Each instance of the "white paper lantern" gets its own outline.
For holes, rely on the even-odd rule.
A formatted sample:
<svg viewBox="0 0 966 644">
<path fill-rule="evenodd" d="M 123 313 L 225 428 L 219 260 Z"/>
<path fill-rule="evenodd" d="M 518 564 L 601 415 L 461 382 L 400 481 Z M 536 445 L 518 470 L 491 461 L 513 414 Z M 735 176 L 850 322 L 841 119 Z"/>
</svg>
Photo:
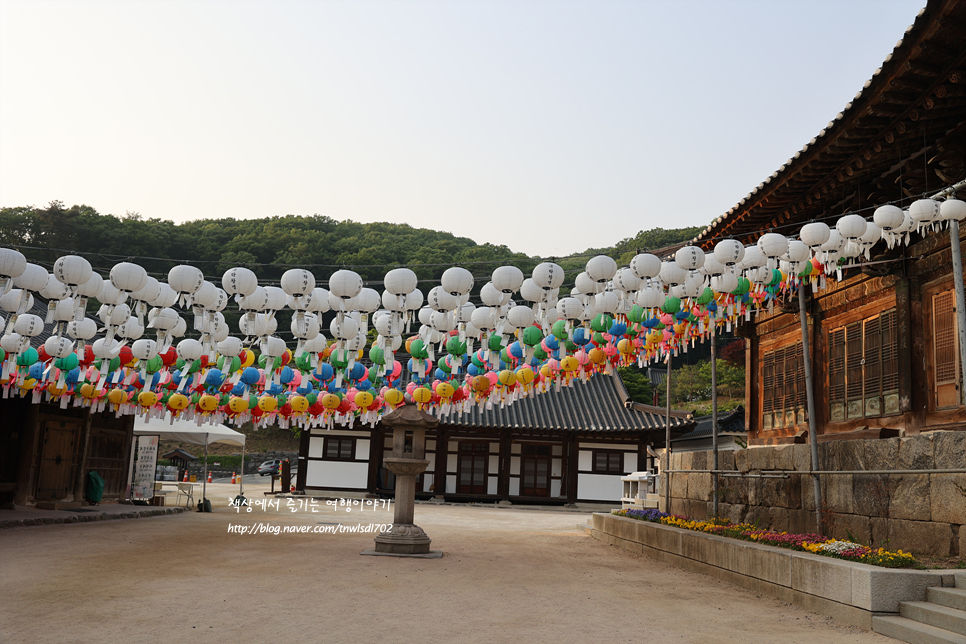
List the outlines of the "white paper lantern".
<svg viewBox="0 0 966 644">
<path fill-rule="evenodd" d="M 174 327 L 168 332 L 171 337 L 182 337 L 187 329 L 187 324 L 184 319 L 179 317 Z"/>
<path fill-rule="evenodd" d="M 520 296 L 525 300 L 533 303 L 544 301 L 545 295 L 545 291 L 535 283 L 534 279 L 528 278 L 523 283 L 520 288 Z"/>
<path fill-rule="evenodd" d="M 840 252 L 847 241 L 839 234 L 838 230 L 830 230 L 830 235 L 828 240 L 821 246 L 821 250 L 827 253 L 831 251 Z"/>
<path fill-rule="evenodd" d="M 431 315 L 429 325 L 435 330 L 446 333 L 455 329 L 456 322 L 452 315 L 452 312 L 446 311 L 434 311 Z"/>
<path fill-rule="evenodd" d="M 50 300 L 62 300 L 66 298 L 70 295 L 70 287 L 66 284 L 58 280 L 54 274 L 49 274 L 47 282 L 43 289 L 39 290 L 39 295 L 45 299 Z"/>
<path fill-rule="evenodd" d="M 909 212 L 912 219 L 915 223 L 917 229 L 920 233 L 940 218 L 939 203 L 931 199 L 919 199 L 911 204 L 909 208 Z"/>
<path fill-rule="evenodd" d="M 7 334 L 4 334 L 0 340 L 0 349 L 2 349 L 8 354 L 16 354 L 21 351 L 21 347 L 25 339 L 20 334 L 14 333 Z"/>
<path fill-rule="evenodd" d="M 765 265 L 767 261 L 767 257 L 762 252 L 757 245 L 746 246 L 743 259 L 739 264 L 742 269 L 750 269 L 760 267 Z"/>
<path fill-rule="evenodd" d="M 590 275 L 585 272 L 580 272 L 575 279 L 575 287 L 582 293 L 586 295 L 593 295 L 603 291 L 606 287 L 606 282 L 598 282 L 592 279 Z"/>
<path fill-rule="evenodd" d="M 86 317 L 81 320 L 75 320 L 68 323 L 67 328 L 67 334 L 76 339 L 81 340 L 88 340 L 94 337 L 97 333 L 97 324 L 91 319 Z"/>
<path fill-rule="evenodd" d="M 730 293 L 736 289 L 737 289 L 739 282 L 736 275 L 730 272 L 726 272 L 711 278 L 710 287 L 715 293 Z"/>
<path fill-rule="evenodd" d="M 457 297 L 451 294 L 442 287 L 438 286 L 431 289 L 427 297 L 427 303 L 434 311 L 451 311 L 459 305 Z"/>
<path fill-rule="evenodd" d="M 612 291 L 605 291 L 594 296 L 594 306 L 597 311 L 607 313 L 613 313 L 618 308 L 619 300 L 617 294 Z"/>
<path fill-rule="evenodd" d="M 715 245 L 713 253 L 714 258 L 722 265 L 727 266 L 731 266 L 741 262 L 745 253 L 745 248 L 739 241 L 732 239 L 727 239 L 719 242 Z"/>
<path fill-rule="evenodd" d="M 178 297 L 177 293 L 166 283 L 159 282 L 159 293 L 154 299 L 148 300 L 148 304 L 154 307 L 164 308 L 173 306 L 176 304 Z"/>
<path fill-rule="evenodd" d="M 513 327 L 519 329 L 525 328 L 531 326 L 534 322 L 534 315 L 532 309 L 526 306 L 517 306 L 510 309 L 507 314 L 507 322 Z"/>
<path fill-rule="evenodd" d="M 810 250 L 807 244 L 798 240 L 789 240 L 787 250 L 783 257 L 794 264 L 800 263 L 810 258 Z"/>
<path fill-rule="evenodd" d="M 858 240 L 859 245 L 863 247 L 870 247 L 877 243 L 881 238 L 881 228 L 873 222 L 868 222 L 866 229 L 862 236 Z"/>
<path fill-rule="evenodd" d="M 464 324 L 471 322 L 472 314 L 476 308 L 474 304 L 470 303 L 463 303 L 454 312 L 456 322 Z"/>
<path fill-rule="evenodd" d="M 47 354 L 55 359 L 64 358 L 73 353 L 75 342 L 63 337 L 52 336 L 44 342 L 44 349 Z"/>
<path fill-rule="evenodd" d="M 405 294 L 400 295 L 392 294 L 389 290 L 385 290 L 382 295 L 381 299 L 383 308 L 387 311 L 394 311 L 401 312 L 405 310 L 405 302 L 406 298 Z"/>
<path fill-rule="evenodd" d="M 291 332 L 294 337 L 302 339 L 311 339 L 317 336 L 321 332 L 321 327 L 318 319 L 315 315 L 309 314 L 304 315 L 304 327 L 301 331 L 297 318 L 293 315 L 290 325 Z"/>
<path fill-rule="evenodd" d="M 201 357 L 204 353 L 204 347 L 199 341 L 192 338 L 188 338 L 180 341 L 177 345 L 177 355 L 186 362 L 192 362 Z"/>
<path fill-rule="evenodd" d="M 812 250 L 818 249 L 828 240 L 830 233 L 830 229 L 828 225 L 822 222 L 812 222 L 803 226 L 799 235 L 802 242 Z"/>
<path fill-rule="evenodd" d="M 118 325 L 118 334 L 122 337 L 128 340 L 135 340 L 139 338 L 143 335 L 144 329 L 138 318 L 134 316 L 130 316 L 127 320 Z"/>
<path fill-rule="evenodd" d="M 243 348 L 243 343 L 239 338 L 229 337 L 217 343 L 216 349 L 219 354 L 228 358 L 237 357 Z"/>
<path fill-rule="evenodd" d="M 303 269 L 290 269 L 283 274 L 280 281 L 281 288 L 287 295 L 300 297 L 309 293 L 315 288 L 315 277 L 310 271 Z"/>
<path fill-rule="evenodd" d="M 27 264 L 25 256 L 21 253 L 13 249 L 5 248 L 0 248 L 0 277 L 5 278 L 12 278 L 19 277 L 23 272 Z"/>
<path fill-rule="evenodd" d="M 264 287 L 267 297 L 267 301 L 265 306 L 265 310 L 270 311 L 277 311 L 284 308 L 287 300 L 287 294 L 281 288 L 272 286 Z"/>
<path fill-rule="evenodd" d="M 956 199 L 948 199 L 940 204 L 940 216 L 942 220 L 949 221 L 963 221 L 966 217 L 966 202 Z"/>
<path fill-rule="evenodd" d="M 376 290 L 369 288 L 363 288 L 355 299 L 356 303 L 356 310 L 369 314 L 375 312 L 379 307 L 381 303 L 381 298 Z"/>
<path fill-rule="evenodd" d="M 195 293 L 201 286 L 204 281 L 204 277 L 202 271 L 195 267 L 188 265 L 179 265 L 174 267 L 169 271 L 168 278 L 168 284 L 176 293 L 180 294 L 189 295 Z"/>
<path fill-rule="evenodd" d="M 20 289 L 13 289 L 4 294 L 0 299 L 0 308 L 9 313 L 17 313 L 21 310 L 26 311 L 32 309 L 34 305 L 34 299 L 32 295 Z M 24 300 L 24 294 L 26 294 L 26 299 Z M 3 325 L 0 325 L 1 330 Z"/>
<path fill-rule="evenodd" d="M 424 299 L 422 291 L 417 288 L 410 292 L 406 297 L 406 311 L 416 311 L 422 306 Z"/>
<path fill-rule="evenodd" d="M 398 268 L 388 271 L 384 278 L 384 286 L 387 292 L 395 296 L 405 296 L 417 287 L 418 280 L 416 273 L 407 268 Z"/>
<path fill-rule="evenodd" d="M 136 301 L 149 302 L 160 296 L 161 291 L 161 283 L 156 279 L 148 275 L 144 286 L 140 289 L 131 293 L 130 298 Z"/>
<path fill-rule="evenodd" d="M 661 306 L 665 300 L 665 294 L 660 290 L 655 288 L 647 287 L 638 291 L 636 299 L 637 305 L 646 308 L 655 308 Z"/>
<path fill-rule="evenodd" d="M 319 287 L 315 287 L 305 299 L 304 305 L 306 310 L 314 313 L 320 315 L 330 310 L 328 299 L 329 293 L 326 289 Z"/>
<path fill-rule="evenodd" d="M 470 292 L 474 283 L 474 279 L 472 273 L 464 268 L 455 266 L 447 269 L 442 275 L 440 282 L 442 288 L 453 296 L 460 296 Z"/>
<path fill-rule="evenodd" d="M 662 262 L 662 267 L 660 273 L 660 277 L 662 281 L 669 286 L 675 286 L 683 283 L 687 276 L 687 271 L 678 266 L 675 261 Z"/>
<path fill-rule="evenodd" d="M 273 359 L 281 357 L 286 352 L 286 344 L 281 338 L 270 336 L 263 340 L 262 347 L 263 353 Z"/>
<path fill-rule="evenodd" d="M 479 329 L 485 331 L 493 329 L 496 324 L 496 311 L 488 306 L 484 306 L 482 307 L 477 307 L 473 312 L 471 319 L 472 324 Z"/>
<path fill-rule="evenodd" d="M 891 231 L 901 226 L 904 220 L 904 215 L 901 209 L 893 205 L 885 205 L 879 207 L 874 211 L 873 218 L 874 223 L 883 231 Z"/>
<path fill-rule="evenodd" d="M 363 287 L 363 282 L 360 276 L 353 271 L 344 269 L 337 271 L 330 276 L 328 283 L 330 293 L 343 300 L 352 298 L 358 295 Z"/>
<path fill-rule="evenodd" d="M 675 253 L 675 263 L 682 268 L 689 271 L 700 269 L 703 265 L 705 260 L 705 253 L 701 248 L 689 245 L 681 248 Z"/>
<path fill-rule="evenodd" d="M 69 255 L 58 258 L 54 263 L 53 272 L 57 280 L 71 287 L 78 286 L 85 283 L 90 279 L 93 272 L 89 261 L 79 256 L 73 255 Z"/>
<path fill-rule="evenodd" d="M 788 240 L 785 236 L 777 233 L 766 233 L 759 238 L 757 245 L 762 254 L 770 260 L 775 260 L 787 252 Z"/>
<path fill-rule="evenodd" d="M 27 313 L 19 315 L 14 326 L 14 331 L 22 336 L 35 337 L 44 331 L 44 320 L 36 315 Z"/>
<path fill-rule="evenodd" d="M 239 330 L 248 337 L 264 337 L 272 334 L 274 330 L 271 323 L 275 320 L 262 312 L 257 314 L 243 316 L 239 321 Z"/>
<path fill-rule="evenodd" d="M 34 292 L 39 292 L 45 287 L 50 276 L 44 268 L 35 264 L 27 263 L 22 273 L 13 279 L 13 285 L 17 288 Z"/>
<path fill-rule="evenodd" d="M 630 267 L 638 278 L 645 279 L 655 277 L 659 275 L 661 267 L 661 261 L 657 256 L 647 253 L 637 254 L 630 262 Z"/>
<path fill-rule="evenodd" d="M 126 300 L 128 294 L 119 290 L 109 281 L 103 281 L 101 290 L 96 297 L 102 303 L 109 306 L 113 306 L 121 304 Z"/>
<path fill-rule="evenodd" d="M 55 323 L 64 322 L 69 322 L 75 320 L 75 303 L 73 299 L 68 297 L 56 302 L 51 301 L 51 303 L 56 305 L 53 308 L 53 320 Z"/>
<path fill-rule="evenodd" d="M 706 256 L 703 267 L 699 272 L 706 275 L 712 276 L 721 274 L 726 271 L 726 266 L 719 261 L 716 254 L 710 254 Z M 742 246 L 741 255 L 744 256 L 744 247 Z"/>
<path fill-rule="evenodd" d="M 845 241 L 854 240 L 860 238 L 865 231 L 867 226 L 867 222 L 865 218 L 860 215 L 854 214 L 851 214 L 840 217 L 836 224 L 836 230 Z"/>
<path fill-rule="evenodd" d="M 564 279 L 564 270 L 557 264 L 550 262 L 544 262 L 537 265 L 532 272 L 532 278 L 535 284 L 542 289 L 547 290 L 560 287 Z"/>
<path fill-rule="evenodd" d="M 136 264 L 128 262 L 122 262 L 117 264 L 111 269 L 109 277 L 112 283 L 118 290 L 126 293 L 130 293 L 140 290 L 147 282 L 147 274 L 144 268 Z"/>
<path fill-rule="evenodd" d="M 149 328 L 155 328 L 164 331 L 173 329 L 181 319 L 179 314 L 173 309 L 166 307 L 152 311 L 153 315 L 149 313 Z"/>
<path fill-rule="evenodd" d="M 618 270 L 613 280 L 614 287 L 616 290 L 628 293 L 636 292 L 641 286 L 641 281 L 628 266 Z"/>
<path fill-rule="evenodd" d="M 523 272 L 518 268 L 514 266 L 500 266 L 493 271 L 491 278 L 491 282 L 496 289 L 504 293 L 511 294 L 519 290 L 525 278 Z"/>
<path fill-rule="evenodd" d="M 202 285 L 197 290 L 193 295 L 192 301 L 193 305 L 205 309 L 207 309 L 216 304 L 218 300 L 218 290 L 210 281 L 203 281 Z"/>
<path fill-rule="evenodd" d="M 617 270 L 617 265 L 614 259 L 605 255 L 599 255 L 590 259 L 586 264 L 585 271 L 592 280 L 599 283 L 604 283 L 613 278 Z"/>
<path fill-rule="evenodd" d="M 339 317 L 334 318 L 330 324 L 330 332 L 333 337 L 345 340 L 351 339 L 355 337 L 359 330 L 359 326 L 355 319 L 349 316 L 345 316 L 340 323 Z"/>
<path fill-rule="evenodd" d="M 238 295 L 244 297 L 252 294 L 258 286 L 258 282 L 257 277 L 254 272 L 246 268 L 240 267 L 234 267 L 224 273 L 222 279 L 222 288 L 230 295 Z"/>
<path fill-rule="evenodd" d="M 146 361 L 151 359 L 158 355 L 158 350 L 159 348 L 157 342 L 151 339 L 139 339 L 131 344 L 132 355 L 139 360 Z"/>
<path fill-rule="evenodd" d="M 578 299 L 571 297 L 566 297 L 561 299 L 557 303 L 556 308 L 559 319 L 568 320 L 573 320 L 577 319 L 585 306 Z"/>
</svg>

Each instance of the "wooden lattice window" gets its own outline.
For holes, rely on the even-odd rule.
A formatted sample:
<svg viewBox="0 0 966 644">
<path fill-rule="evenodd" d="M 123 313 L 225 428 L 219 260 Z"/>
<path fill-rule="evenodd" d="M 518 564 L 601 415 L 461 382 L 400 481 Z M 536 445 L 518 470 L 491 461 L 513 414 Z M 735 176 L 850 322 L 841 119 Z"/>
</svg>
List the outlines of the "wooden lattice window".
<svg viewBox="0 0 966 644">
<path fill-rule="evenodd" d="M 830 331 L 828 336 L 829 356 L 829 412 L 831 421 L 836 422 L 867 417 L 875 417 L 899 412 L 898 387 L 897 324 L 895 308 L 874 317 L 854 322 Z"/>
<path fill-rule="evenodd" d="M 932 299 L 933 345 L 933 376 L 935 403 L 937 409 L 959 406 L 961 399 L 959 388 L 960 378 L 959 355 L 955 309 L 955 301 L 953 289 L 934 295 Z"/>
<path fill-rule="evenodd" d="M 798 342 L 763 354 L 762 363 L 762 429 L 766 430 L 793 426 L 806 421 L 806 402 L 804 376 L 804 362 L 802 352 L 802 343 Z"/>
</svg>

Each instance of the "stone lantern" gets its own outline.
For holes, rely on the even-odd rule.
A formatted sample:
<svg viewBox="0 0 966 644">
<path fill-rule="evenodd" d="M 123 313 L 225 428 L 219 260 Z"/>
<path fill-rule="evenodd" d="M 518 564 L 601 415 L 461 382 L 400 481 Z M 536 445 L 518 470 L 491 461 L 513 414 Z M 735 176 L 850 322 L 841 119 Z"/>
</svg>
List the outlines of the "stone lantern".
<svg viewBox="0 0 966 644">
<path fill-rule="evenodd" d="M 363 554 L 434 557 L 443 555 L 440 551 L 430 551 L 431 540 L 422 529 L 413 523 L 416 486 L 416 479 L 430 464 L 425 458 L 425 431 L 438 425 L 438 420 L 425 412 L 418 410 L 415 405 L 404 405 L 381 419 L 383 424 L 393 428 L 393 448 L 392 455 L 384 459 L 384 466 L 395 474 L 395 511 L 392 529 L 375 537 L 375 549 L 366 550 Z"/>
</svg>

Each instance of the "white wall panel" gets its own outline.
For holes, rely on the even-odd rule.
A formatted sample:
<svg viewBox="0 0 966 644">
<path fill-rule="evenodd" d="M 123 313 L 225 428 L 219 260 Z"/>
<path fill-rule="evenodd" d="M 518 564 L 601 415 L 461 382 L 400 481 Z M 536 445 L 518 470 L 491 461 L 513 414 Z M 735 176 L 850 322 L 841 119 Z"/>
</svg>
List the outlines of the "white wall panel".
<svg viewBox="0 0 966 644">
<path fill-rule="evenodd" d="M 578 474 L 578 483 L 577 498 L 583 500 L 620 501 L 623 492 L 621 475 Z"/>
<path fill-rule="evenodd" d="M 510 463 L 510 475 L 519 475 L 520 473 L 521 464 L 520 463 L 521 457 L 517 456 L 511 456 Z"/>
<path fill-rule="evenodd" d="M 487 494 L 493 495 L 497 494 L 498 484 L 498 478 L 495 476 L 489 476 L 488 479 L 487 490 Z"/>
<path fill-rule="evenodd" d="M 368 471 L 368 463 L 359 463 L 332 461 L 307 461 L 306 478 L 306 485 L 312 487 L 325 487 L 354 488 L 363 490 L 367 489 Z"/>
<path fill-rule="evenodd" d="M 554 498 L 559 497 L 561 488 L 561 480 L 552 480 L 550 487 L 550 495 Z"/>
<path fill-rule="evenodd" d="M 520 490 L 520 479 L 511 478 L 509 482 L 509 496 L 519 496 Z"/>
<path fill-rule="evenodd" d="M 447 475 L 446 480 L 446 493 L 456 493 L 456 475 Z"/>
<path fill-rule="evenodd" d="M 578 451 L 578 469 L 584 471 L 588 471 L 592 469 L 592 452 L 588 451 Z"/>
</svg>

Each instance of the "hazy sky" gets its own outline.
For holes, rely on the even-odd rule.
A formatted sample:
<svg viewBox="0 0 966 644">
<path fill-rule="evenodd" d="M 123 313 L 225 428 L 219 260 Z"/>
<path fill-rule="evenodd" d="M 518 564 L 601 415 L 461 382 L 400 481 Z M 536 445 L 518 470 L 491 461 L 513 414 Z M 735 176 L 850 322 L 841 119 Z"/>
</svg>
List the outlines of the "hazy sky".
<svg viewBox="0 0 966 644">
<path fill-rule="evenodd" d="M 706 224 L 726 211 L 810 140 L 855 96 L 913 21 L 925 0 L 751 1 L 302 1 L 0 0 L 0 206 L 43 205 L 54 199 L 122 216 L 127 211 L 170 220 L 320 213 L 339 220 L 407 222 L 545 257 L 614 243 L 647 228 Z"/>
</svg>

